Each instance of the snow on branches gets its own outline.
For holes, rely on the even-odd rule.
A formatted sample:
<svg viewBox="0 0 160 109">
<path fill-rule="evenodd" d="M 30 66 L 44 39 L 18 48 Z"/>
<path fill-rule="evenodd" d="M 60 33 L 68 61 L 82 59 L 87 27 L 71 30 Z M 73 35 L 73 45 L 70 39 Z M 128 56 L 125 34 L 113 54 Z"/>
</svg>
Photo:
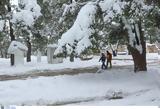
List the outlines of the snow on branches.
<svg viewBox="0 0 160 109">
<path fill-rule="evenodd" d="M 134 0 L 130 1 L 114 0 L 102 0 L 104 1 L 94 2 L 90 2 L 83 6 L 80 11 L 74 24 L 68 31 L 63 34 L 61 38 L 58 42 L 58 48 L 55 53 L 62 52 L 62 46 L 68 45 L 66 47 L 71 51 L 73 50 L 72 47 L 74 45 L 76 49 L 75 48 L 75 52 L 79 54 L 88 47 L 93 45 L 92 44 L 91 41 L 89 37 L 94 33 L 94 29 L 91 28 L 91 25 L 95 24 L 94 23 L 95 18 L 96 10 L 99 5 L 101 9 L 102 9 L 104 22 L 111 23 L 115 18 L 118 19 L 118 18 L 121 19 L 126 18 L 123 21 L 125 28 L 123 28 L 128 30 L 128 32 L 129 44 L 133 47 L 137 49 L 141 54 L 142 52 L 142 47 L 140 42 L 140 37 L 139 28 L 137 25 L 138 20 L 144 18 L 143 16 L 147 14 L 152 7 L 153 6 L 148 6 L 146 5 L 144 0 Z M 133 41 L 135 41 L 135 39 L 137 42 L 139 41 L 134 47 Z M 131 26 L 134 26 L 134 29 L 136 32 L 135 34 L 134 31 L 133 32 Z M 134 25 L 129 22 L 130 21 L 132 21 L 133 19 Z"/>
<path fill-rule="evenodd" d="M 75 22 L 74 23 L 74 24 L 68 31 L 63 34 L 61 38 L 58 42 L 58 47 L 56 51 L 55 50 L 55 54 L 60 53 L 58 52 L 62 52 L 62 46 L 67 45 L 67 50 L 70 54 L 72 52 L 72 48 L 70 47 L 74 46 L 75 42 L 77 42 L 75 52 L 79 54 L 88 47 L 92 45 L 90 40 L 89 38 L 92 34 L 94 31 L 91 27 L 92 23 L 93 24 L 95 17 L 95 15 L 97 8 L 96 4 L 92 2 L 87 3 L 84 7 L 83 6 L 79 13 Z"/>
<path fill-rule="evenodd" d="M 126 2 L 121 2 L 118 0 L 103 0 L 105 1 L 101 1 L 99 4 L 104 14 L 103 17 L 104 15 L 104 21 L 107 22 L 111 22 L 111 21 L 115 16 L 119 14 L 122 15 L 124 6 L 126 5 Z"/>
<path fill-rule="evenodd" d="M 122 18 L 124 25 L 125 23 L 125 28 L 128 30 L 129 44 L 131 47 L 136 48 L 142 55 L 143 50 L 142 52 L 142 45 L 140 43 L 140 34 L 138 24 L 134 24 L 134 22 L 130 23 L 125 17 Z"/>
<path fill-rule="evenodd" d="M 76 14 L 74 13 L 78 10 L 79 6 L 79 5 L 76 1 L 72 0 L 74 1 L 70 4 L 63 4 L 63 7 L 61 7 L 65 9 L 64 10 L 62 14 L 62 16 L 59 20 L 59 23 L 62 23 L 65 19 L 66 15 L 71 14 Z"/>
<path fill-rule="evenodd" d="M 12 16 L 11 22 L 15 23 L 20 22 L 24 24 L 24 25 L 28 25 L 29 26 L 33 25 L 33 24 L 36 18 L 37 19 L 41 14 L 40 10 L 41 10 L 40 6 L 37 4 L 37 0 L 20 0 L 18 11 L 14 12 Z"/>
</svg>

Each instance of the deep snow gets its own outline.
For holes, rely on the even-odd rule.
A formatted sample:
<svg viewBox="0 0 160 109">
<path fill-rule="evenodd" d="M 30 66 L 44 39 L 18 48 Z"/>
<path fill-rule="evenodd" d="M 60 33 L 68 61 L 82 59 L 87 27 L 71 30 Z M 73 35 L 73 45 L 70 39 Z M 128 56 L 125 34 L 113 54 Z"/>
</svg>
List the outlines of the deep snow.
<svg viewBox="0 0 160 109">
<path fill-rule="evenodd" d="M 4 105 L 54 105 L 58 104 L 79 105 L 156 105 L 160 105 L 160 73 L 157 69 L 151 68 L 146 72 L 134 73 L 130 68 L 126 68 L 120 67 L 119 69 L 115 69 L 107 70 L 102 73 L 90 74 L 89 73 L 83 74 L 79 74 L 74 76 L 62 75 L 64 76 L 46 77 L 41 77 L 34 79 L 20 80 L 16 80 L 0 82 L 0 97 L 1 95 L 0 103 Z M 114 92 L 121 92 L 122 99 L 108 100 L 107 97 L 112 96 Z M 76 101 L 81 103 L 72 104 Z M 90 102 L 82 102 L 88 100 Z M 160 67 L 155 67 L 158 68 Z"/>
<path fill-rule="evenodd" d="M 134 64 L 129 60 L 114 60 L 113 63 L 114 65 L 112 69 L 105 70 L 101 73 L 87 73 L 75 75 L 74 76 L 68 75 L 64 75 L 49 77 L 29 78 L 25 80 L 20 80 L 0 81 L 0 98 L 1 96 L 0 103 L 3 105 L 62 105 L 105 105 L 103 106 L 112 105 L 153 105 L 160 106 L 160 70 L 159 63 L 151 64 L 148 65 L 148 71 L 144 72 L 134 73 L 131 66 L 124 67 L 123 65 Z M 0 67 L 2 68 L 0 72 L 2 74 L 6 73 L 7 74 L 20 74 L 21 70 L 24 73 L 28 71 L 37 69 L 41 70 L 48 69 L 55 70 L 53 69 L 74 68 L 83 67 L 97 65 L 101 65 L 98 62 L 99 57 L 95 57 L 93 60 L 87 61 L 81 61 L 78 59 L 72 63 L 65 59 L 65 63 L 52 65 L 46 64 L 46 59 L 42 57 L 42 63 L 36 63 L 35 59 L 32 63 L 27 63 L 23 66 L 9 67 L 9 60 L 1 59 L 1 63 Z M 150 54 L 146 57 L 149 59 L 156 59 L 157 62 L 159 59 L 157 54 Z M 118 96 L 124 97 L 121 99 L 111 99 L 114 93 L 121 93 Z M 123 59 L 123 57 L 129 58 L 131 56 L 119 56 L 118 59 Z M 115 65 L 120 67 L 114 67 Z M 9 71 L 10 68 L 13 71 Z"/>
</svg>

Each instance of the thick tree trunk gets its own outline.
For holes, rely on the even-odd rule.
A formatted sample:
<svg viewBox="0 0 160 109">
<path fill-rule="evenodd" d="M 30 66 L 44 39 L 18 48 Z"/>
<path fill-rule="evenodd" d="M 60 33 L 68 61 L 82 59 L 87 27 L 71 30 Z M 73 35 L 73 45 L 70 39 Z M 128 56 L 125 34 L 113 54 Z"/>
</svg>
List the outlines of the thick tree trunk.
<svg viewBox="0 0 160 109">
<path fill-rule="evenodd" d="M 128 46 L 128 48 L 133 58 L 134 64 L 134 70 L 135 72 L 140 71 L 147 71 L 147 67 L 145 66 L 147 66 L 146 61 L 146 53 L 142 53 L 142 54 L 136 49 L 130 46 Z"/>
<path fill-rule="evenodd" d="M 27 40 L 27 45 L 28 49 L 27 54 L 27 62 L 30 62 L 31 60 L 31 45 L 29 37 Z"/>
<path fill-rule="evenodd" d="M 133 47 L 129 45 L 128 46 L 129 51 L 130 51 L 133 58 L 134 64 L 134 70 L 135 72 L 140 71 L 147 71 L 146 55 L 146 43 L 144 37 L 143 31 L 142 30 L 141 23 L 139 20 L 138 24 L 139 32 L 140 36 L 139 41 L 142 47 L 142 53 L 140 53 L 140 51 Z"/>
</svg>

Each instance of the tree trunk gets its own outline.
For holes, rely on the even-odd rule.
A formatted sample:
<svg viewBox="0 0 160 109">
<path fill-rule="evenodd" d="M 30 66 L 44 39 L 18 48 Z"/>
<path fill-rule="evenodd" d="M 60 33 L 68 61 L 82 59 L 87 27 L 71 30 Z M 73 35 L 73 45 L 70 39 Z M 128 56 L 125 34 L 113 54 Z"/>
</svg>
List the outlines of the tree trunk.
<svg viewBox="0 0 160 109">
<path fill-rule="evenodd" d="M 12 26 L 13 25 L 11 21 L 9 20 L 10 33 L 11 41 L 14 41 L 15 39 L 15 38 Z M 11 66 L 15 65 L 14 64 L 14 54 L 11 54 L 10 58 Z M 11 7 L 9 1 L 8 4 L 8 12 L 11 12 Z"/>
<path fill-rule="evenodd" d="M 128 50 L 130 51 L 133 58 L 134 64 L 134 70 L 135 72 L 140 71 L 147 71 L 146 55 L 146 43 L 144 37 L 144 36 L 141 25 L 141 21 L 139 21 L 138 24 L 139 31 L 140 37 L 139 41 L 142 47 L 142 53 L 138 52 L 140 51 L 135 48 L 129 45 L 128 46 Z"/>
<path fill-rule="evenodd" d="M 3 51 L 1 49 L 1 58 L 3 58 Z"/>
<path fill-rule="evenodd" d="M 10 33 L 11 41 L 14 41 L 15 39 L 15 37 L 13 33 L 12 22 L 9 21 L 10 29 Z M 14 64 L 14 54 L 11 54 L 10 58 L 11 66 L 15 65 Z"/>
<path fill-rule="evenodd" d="M 28 49 L 27 54 L 27 62 L 30 62 L 31 60 L 31 45 L 30 40 L 31 39 L 27 38 L 27 45 Z"/>
<path fill-rule="evenodd" d="M 152 41 L 152 37 L 150 35 L 149 38 L 150 44 L 154 43 Z"/>
<path fill-rule="evenodd" d="M 146 61 L 146 54 L 144 53 L 141 54 L 138 50 L 130 46 L 128 46 L 128 48 L 133 58 L 134 64 L 134 70 L 135 72 L 140 71 L 147 71 L 147 69 L 146 64 L 147 66 Z"/>
<path fill-rule="evenodd" d="M 6 50 L 4 54 L 4 55 L 7 60 L 8 56 L 8 55 Z"/>
<path fill-rule="evenodd" d="M 70 62 L 74 62 L 74 52 L 72 52 L 70 56 Z"/>
</svg>

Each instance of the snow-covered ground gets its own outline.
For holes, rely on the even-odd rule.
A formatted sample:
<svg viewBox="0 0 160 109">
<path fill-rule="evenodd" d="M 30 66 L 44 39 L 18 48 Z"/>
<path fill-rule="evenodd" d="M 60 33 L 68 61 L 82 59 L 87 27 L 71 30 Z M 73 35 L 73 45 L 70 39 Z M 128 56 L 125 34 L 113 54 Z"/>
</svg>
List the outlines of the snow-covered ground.
<svg viewBox="0 0 160 109">
<path fill-rule="evenodd" d="M 113 60 L 114 65 L 119 65 L 119 67 L 102 71 L 101 73 L 86 73 L 74 75 L 61 75 L 57 76 L 49 77 L 29 78 L 25 80 L 20 80 L 0 81 L 0 103 L 3 105 L 106 105 L 153 105 L 160 106 L 160 68 L 159 63 L 154 64 L 148 66 L 148 71 L 144 72 L 134 73 L 130 66 L 125 67 L 120 65 L 134 64 L 129 60 Z M 55 69 L 74 68 L 90 66 L 97 65 L 101 65 L 98 62 L 98 57 L 96 57 L 92 60 L 88 61 L 81 61 L 77 59 L 76 62 L 72 63 L 68 62 L 68 60 L 61 64 L 52 65 L 46 64 L 45 59 L 41 63 L 37 64 L 34 60 L 32 63 L 27 63 L 23 66 L 18 66 L 13 68 L 8 66 L 8 61 L 5 60 L 1 61 L 1 65 L 3 65 L 2 69 L 8 74 L 16 74 L 16 72 L 24 71 L 22 72 L 38 69 L 50 69 L 54 70 Z M 156 59 L 158 62 L 158 55 L 153 54 L 148 56 L 148 59 Z M 12 69 L 17 70 L 10 73 L 8 69 Z M 113 99 L 118 97 L 122 99 Z M 21 69 L 17 71 L 18 68 L 22 68 Z M 3 73 L 1 69 L 0 73 Z M 118 57 L 121 59 L 123 57 Z M 6 70 L 3 68 L 5 66 Z"/>
<path fill-rule="evenodd" d="M 36 79 L 18 80 L 6 81 L 0 82 L 0 103 L 6 105 L 10 104 L 19 105 L 54 105 L 58 104 L 79 105 L 156 105 L 156 106 L 160 105 L 160 71 L 153 68 L 149 68 L 148 72 L 135 73 L 129 69 L 123 68 L 124 67 L 117 69 L 107 70 L 101 73 L 94 74 L 85 73 L 87 74 L 80 74 L 72 76 L 65 75 L 61 76 L 49 77 L 40 77 Z M 108 99 L 113 96 L 113 93 L 120 93 L 122 99 Z"/>
<path fill-rule="evenodd" d="M 69 59 L 64 59 L 64 62 L 59 64 L 48 64 L 47 61 L 47 57 L 45 56 L 42 57 L 42 59 L 41 63 L 37 63 L 37 58 L 34 56 L 32 56 L 32 62 L 27 63 L 26 61 L 24 64 L 24 65 L 15 66 L 11 67 L 10 64 L 10 60 L 8 59 L 4 59 L 0 58 L 0 75 L 9 75 L 22 74 L 31 73 L 38 70 L 56 70 L 68 68 L 81 68 L 93 66 L 100 66 L 101 64 L 102 63 L 97 61 L 99 61 L 99 56 L 93 56 L 95 57 L 91 60 L 87 61 L 81 61 L 79 58 L 75 59 L 75 62 L 70 62 Z M 117 57 L 113 57 L 113 67 L 114 65 L 118 66 L 127 65 L 132 65 L 133 63 L 133 61 L 129 59 L 132 59 L 131 55 L 118 55 Z M 147 61 L 149 62 L 153 62 L 158 60 L 159 59 L 158 54 L 147 54 Z M 130 60 L 125 60 L 128 59 Z"/>
</svg>

